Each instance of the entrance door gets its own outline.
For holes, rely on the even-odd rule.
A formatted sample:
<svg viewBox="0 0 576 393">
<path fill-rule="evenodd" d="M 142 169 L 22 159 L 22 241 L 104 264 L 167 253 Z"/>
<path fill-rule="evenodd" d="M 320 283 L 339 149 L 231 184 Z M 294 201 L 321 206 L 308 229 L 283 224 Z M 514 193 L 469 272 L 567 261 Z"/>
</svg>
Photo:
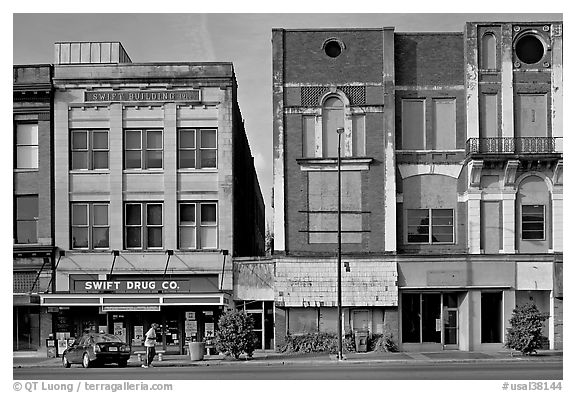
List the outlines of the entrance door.
<svg viewBox="0 0 576 393">
<path fill-rule="evenodd" d="M 246 310 L 247 314 L 253 318 L 254 324 L 254 328 L 253 330 L 257 338 L 256 349 L 263 349 L 264 338 L 263 319 L 263 310 Z"/>
<path fill-rule="evenodd" d="M 458 349 L 458 312 L 457 293 L 445 293 L 443 296 L 443 344 L 445 349 Z"/>
</svg>

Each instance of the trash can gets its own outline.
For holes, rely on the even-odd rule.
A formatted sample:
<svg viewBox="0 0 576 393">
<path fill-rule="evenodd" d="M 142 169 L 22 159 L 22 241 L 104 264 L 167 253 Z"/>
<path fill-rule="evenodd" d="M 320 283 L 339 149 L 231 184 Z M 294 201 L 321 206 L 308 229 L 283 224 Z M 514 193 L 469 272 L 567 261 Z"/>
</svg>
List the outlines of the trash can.
<svg viewBox="0 0 576 393">
<path fill-rule="evenodd" d="M 203 342 L 189 342 L 189 350 L 190 358 L 192 361 L 196 361 L 203 360 L 205 348 L 205 343 Z"/>
<path fill-rule="evenodd" d="M 356 351 L 359 352 L 367 352 L 368 342 L 368 331 L 356 331 L 355 334 L 355 339 Z"/>
<path fill-rule="evenodd" d="M 48 338 L 47 340 L 46 338 L 47 357 L 50 358 L 54 358 L 58 356 L 58 354 L 56 344 L 56 340 L 52 338 Z"/>
</svg>

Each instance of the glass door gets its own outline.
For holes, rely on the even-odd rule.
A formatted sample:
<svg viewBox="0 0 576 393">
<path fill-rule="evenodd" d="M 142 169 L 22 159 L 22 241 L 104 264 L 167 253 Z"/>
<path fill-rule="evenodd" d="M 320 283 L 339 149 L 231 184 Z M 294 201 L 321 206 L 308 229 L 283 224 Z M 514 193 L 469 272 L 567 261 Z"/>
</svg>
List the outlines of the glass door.
<svg viewBox="0 0 576 393">
<path fill-rule="evenodd" d="M 445 293 L 443 296 L 443 344 L 445 349 L 458 349 L 458 308 L 457 293 Z"/>
<path fill-rule="evenodd" d="M 247 314 L 253 318 L 254 324 L 254 328 L 253 330 L 257 338 L 256 349 L 263 349 L 264 338 L 263 333 L 264 335 L 263 322 L 263 312 L 260 310 L 246 310 Z"/>
</svg>

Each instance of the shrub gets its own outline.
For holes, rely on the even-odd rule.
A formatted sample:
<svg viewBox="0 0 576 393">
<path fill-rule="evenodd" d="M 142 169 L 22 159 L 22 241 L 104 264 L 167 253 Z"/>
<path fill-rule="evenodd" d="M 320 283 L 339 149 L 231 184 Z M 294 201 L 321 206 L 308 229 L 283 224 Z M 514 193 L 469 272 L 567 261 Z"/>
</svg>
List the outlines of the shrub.
<svg viewBox="0 0 576 393">
<path fill-rule="evenodd" d="M 510 321 L 510 326 L 507 331 L 505 347 L 520 351 L 525 355 L 528 355 L 543 347 L 544 338 L 542 332 L 543 323 L 549 316 L 540 312 L 534 303 L 530 303 L 516 307 L 513 311 Z"/>
<path fill-rule="evenodd" d="M 254 322 L 250 316 L 243 311 L 231 310 L 221 316 L 218 323 L 218 329 L 215 338 L 216 349 L 220 352 L 238 359 L 241 354 L 245 353 L 249 359 L 252 357 L 256 344 L 256 336 L 253 330 Z"/>
<path fill-rule="evenodd" d="M 398 347 L 395 341 L 394 341 L 392 333 L 388 332 L 383 333 L 385 334 L 373 334 L 371 338 L 369 338 L 368 343 L 368 351 L 387 352 L 398 352 Z"/>
<path fill-rule="evenodd" d="M 285 344 L 277 349 L 281 352 L 285 352 L 289 353 L 294 352 L 306 353 L 317 352 L 322 352 L 337 353 L 338 347 L 338 338 L 336 333 L 329 333 L 319 332 L 317 333 L 308 333 L 300 335 L 289 335 L 285 337 Z M 342 352 L 351 352 L 355 350 L 354 338 L 350 335 L 345 335 L 343 339 Z"/>
</svg>

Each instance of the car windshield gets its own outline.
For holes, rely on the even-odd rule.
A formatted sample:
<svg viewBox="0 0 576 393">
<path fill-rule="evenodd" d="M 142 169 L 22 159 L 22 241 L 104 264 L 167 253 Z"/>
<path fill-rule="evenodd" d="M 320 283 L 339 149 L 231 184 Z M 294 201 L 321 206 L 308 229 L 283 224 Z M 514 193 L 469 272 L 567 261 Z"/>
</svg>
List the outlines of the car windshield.
<svg viewBox="0 0 576 393">
<path fill-rule="evenodd" d="M 94 338 L 96 343 L 116 342 L 122 342 L 122 340 L 116 336 L 111 334 L 98 334 L 100 335 L 95 335 Z"/>
</svg>

